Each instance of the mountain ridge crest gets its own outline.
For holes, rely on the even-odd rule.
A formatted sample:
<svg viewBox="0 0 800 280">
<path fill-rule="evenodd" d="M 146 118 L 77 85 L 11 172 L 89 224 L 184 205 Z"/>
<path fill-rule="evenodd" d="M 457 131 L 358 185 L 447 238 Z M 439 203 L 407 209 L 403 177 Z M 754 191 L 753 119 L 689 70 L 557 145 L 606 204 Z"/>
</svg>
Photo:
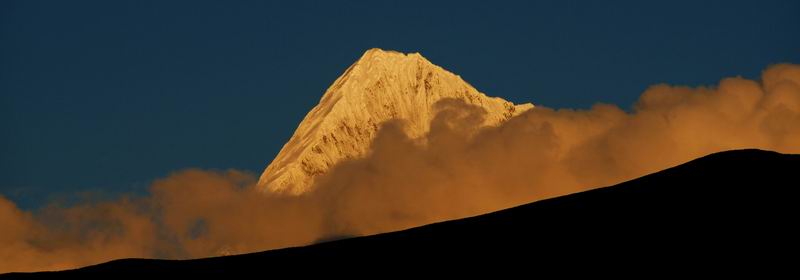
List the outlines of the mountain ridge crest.
<svg viewBox="0 0 800 280">
<path fill-rule="evenodd" d="M 458 76 L 432 63 L 418 53 L 404 53 L 373 48 L 367 51 L 335 80 L 322 96 L 319 103 L 302 120 L 294 134 L 264 171 L 258 182 L 260 189 L 277 193 L 301 194 L 310 190 L 316 176 L 326 173 L 331 167 L 343 160 L 362 157 L 368 153 L 371 142 L 383 122 L 399 118 L 406 122 L 406 133 L 413 138 L 423 136 L 429 129 L 429 125 L 435 113 L 433 106 L 437 101 L 448 98 L 458 99 L 487 110 L 485 125 L 496 125 L 534 106 L 529 103 L 517 105 L 498 97 L 490 97 L 480 92 Z"/>
</svg>

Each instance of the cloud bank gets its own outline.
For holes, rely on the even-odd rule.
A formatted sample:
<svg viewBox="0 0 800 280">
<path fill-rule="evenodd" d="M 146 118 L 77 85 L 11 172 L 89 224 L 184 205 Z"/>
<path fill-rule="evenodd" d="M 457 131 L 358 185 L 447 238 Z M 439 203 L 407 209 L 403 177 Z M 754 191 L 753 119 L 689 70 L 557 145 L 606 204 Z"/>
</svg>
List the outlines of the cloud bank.
<svg viewBox="0 0 800 280">
<path fill-rule="evenodd" d="M 194 258 L 255 251 L 308 244 L 336 237 L 372 234 L 484 213 L 546 198 L 609 185 L 661 170 L 713 152 L 743 148 L 754 148 L 800 154 L 800 65 L 781 64 L 765 69 L 760 82 L 739 78 L 726 78 L 713 88 L 656 85 L 644 92 L 630 114 L 612 105 L 598 104 L 589 110 L 549 109 L 540 106 L 511 119 L 500 126 L 480 128 L 485 111 L 452 99 L 436 103 L 438 113 L 432 121 L 430 133 L 418 139 L 410 139 L 403 134 L 403 121 L 391 121 L 384 124 L 374 141 L 368 157 L 342 162 L 318 179 L 310 193 L 301 197 L 261 193 L 255 189 L 256 176 L 238 171 L 183 170 L 154 182 L 149 195 L 144 197 L 125 196 L 116 200 L 66 206 L 52 205 L 33 212 L 23 211 L 0 195 L 0 272 L 73 268 L 123 257 Z"/>
</svg>

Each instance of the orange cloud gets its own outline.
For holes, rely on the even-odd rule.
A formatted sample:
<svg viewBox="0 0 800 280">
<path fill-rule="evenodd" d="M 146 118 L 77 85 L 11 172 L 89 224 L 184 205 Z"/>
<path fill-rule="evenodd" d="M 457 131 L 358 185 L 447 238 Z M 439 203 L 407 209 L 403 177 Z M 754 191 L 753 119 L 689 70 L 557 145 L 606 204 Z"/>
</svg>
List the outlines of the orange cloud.
<svg viewBox="0 0 800 280">
<path fill-rule="evenodd" d="M 125 257 L 194 258 L 301 245 L 335 237 L 371 234 L 479 214 L 541 199 L 612 184 L 654 172 L 710 153 L 737 148 L 755 148 L 800 154 L 800 66 L 783 64 L 767 68 L 760 82 L 739 78 L 723 79 L 715 89 L 657 85 L 644 92 L 632 112 L 628 113 L 615 106 L 599 104 L 588 110 L 559 110 L 537 107 L 497 127 L 479 128 L 485 111 L 454 100 L 439 102 L 430 133 L 419 139 L 409 139 L 403 132 L 403 121 L 385 123 L 374 141 L 367 157 L 343 162 L 321 177 L 308 195 L 294 197 L 262 193 L 255 190 L 255 176 L 237 171 L 184 170 L 156 181 L 147 197 L 124 197 L 117 200 L 69 207 L 50 206 L 33 213 L 20 210 L 11 202 L 0 196 L 0 271 L 20 271 L 70 268 Z"/>
</svg>

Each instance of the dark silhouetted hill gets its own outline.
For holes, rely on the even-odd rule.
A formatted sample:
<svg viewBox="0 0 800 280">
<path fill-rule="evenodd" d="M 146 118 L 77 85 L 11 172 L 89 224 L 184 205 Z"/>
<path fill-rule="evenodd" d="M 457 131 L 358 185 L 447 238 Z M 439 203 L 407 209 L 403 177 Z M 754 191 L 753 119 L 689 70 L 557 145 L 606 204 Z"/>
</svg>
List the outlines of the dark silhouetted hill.
<svg viewBox="0 0 800 280">
<path fill-rule="evenodd" d="M 595 267 L 614 267 L 630 271 L 647 266 L 653 272 L 689 267 L 725 269 L 728 273 L 760 263 L 779 268 L 796 256 L 798 199 L 796 190 L 800 185 L 800 155 L 789 155 L 757 150 L 738 150 L 714 154 L 659 172 L 613 186 L 541 201 L 475 217 L 433 224 L 397 232 L 334 241 L 308 246 L 232 256 L 180 261 L 125 259 L 63 272 L 7 276 L 54 276 L 64 278 L 102 275 L 129 276 L 138 274 L 161 275 L 286 275 L 319 275 L 386 277 L 397 274 L 420 276 L 432 269 L 468 275 L 474 271 L 522 272 L 528 275 L 562 266 L 591 273 Z"/>
</svg>

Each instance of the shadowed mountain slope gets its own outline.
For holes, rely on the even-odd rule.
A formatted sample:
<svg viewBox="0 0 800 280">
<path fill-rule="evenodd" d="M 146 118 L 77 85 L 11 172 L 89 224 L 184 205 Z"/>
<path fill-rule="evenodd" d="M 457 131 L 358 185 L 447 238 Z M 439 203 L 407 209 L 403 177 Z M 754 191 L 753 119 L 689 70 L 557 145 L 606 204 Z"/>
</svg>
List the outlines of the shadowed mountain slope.
<svg viewBox="0 0 800 280">
<path fill-rule="evenodd" d="M 783 254 L 795 252 L 797 235 L 794 225 L 798 211 L 797 193 L 800 156 L 757 150 L 738 150 L 712 154 L 672 168 L 613 186 L 536 202 L 480 216 L 428 225 L 397 232 L 334 241 L 308 246 L 233 256 L 180 261 L 125 259 L 63 272 L 5 276 L 93 276 L 104 274 L 123 276 L 138 274 L 164 275 L 174 273 L 208 275 L 206 273 L 264 275 L 280 272 L 307 275 L 322 273 L 370 276 L 366 271 L 379 270 L 410 275 L 432 269 L 466 275 L 472 271 L 501 271 L 530 272 L 554 263 L 582 267 L 586 264 L 639 265 L 669 269 L 677 267 L 719 265 L 730 268 L 735 265 L 768 262 L 775 267 L 788 260 Z"/>
</svg>

